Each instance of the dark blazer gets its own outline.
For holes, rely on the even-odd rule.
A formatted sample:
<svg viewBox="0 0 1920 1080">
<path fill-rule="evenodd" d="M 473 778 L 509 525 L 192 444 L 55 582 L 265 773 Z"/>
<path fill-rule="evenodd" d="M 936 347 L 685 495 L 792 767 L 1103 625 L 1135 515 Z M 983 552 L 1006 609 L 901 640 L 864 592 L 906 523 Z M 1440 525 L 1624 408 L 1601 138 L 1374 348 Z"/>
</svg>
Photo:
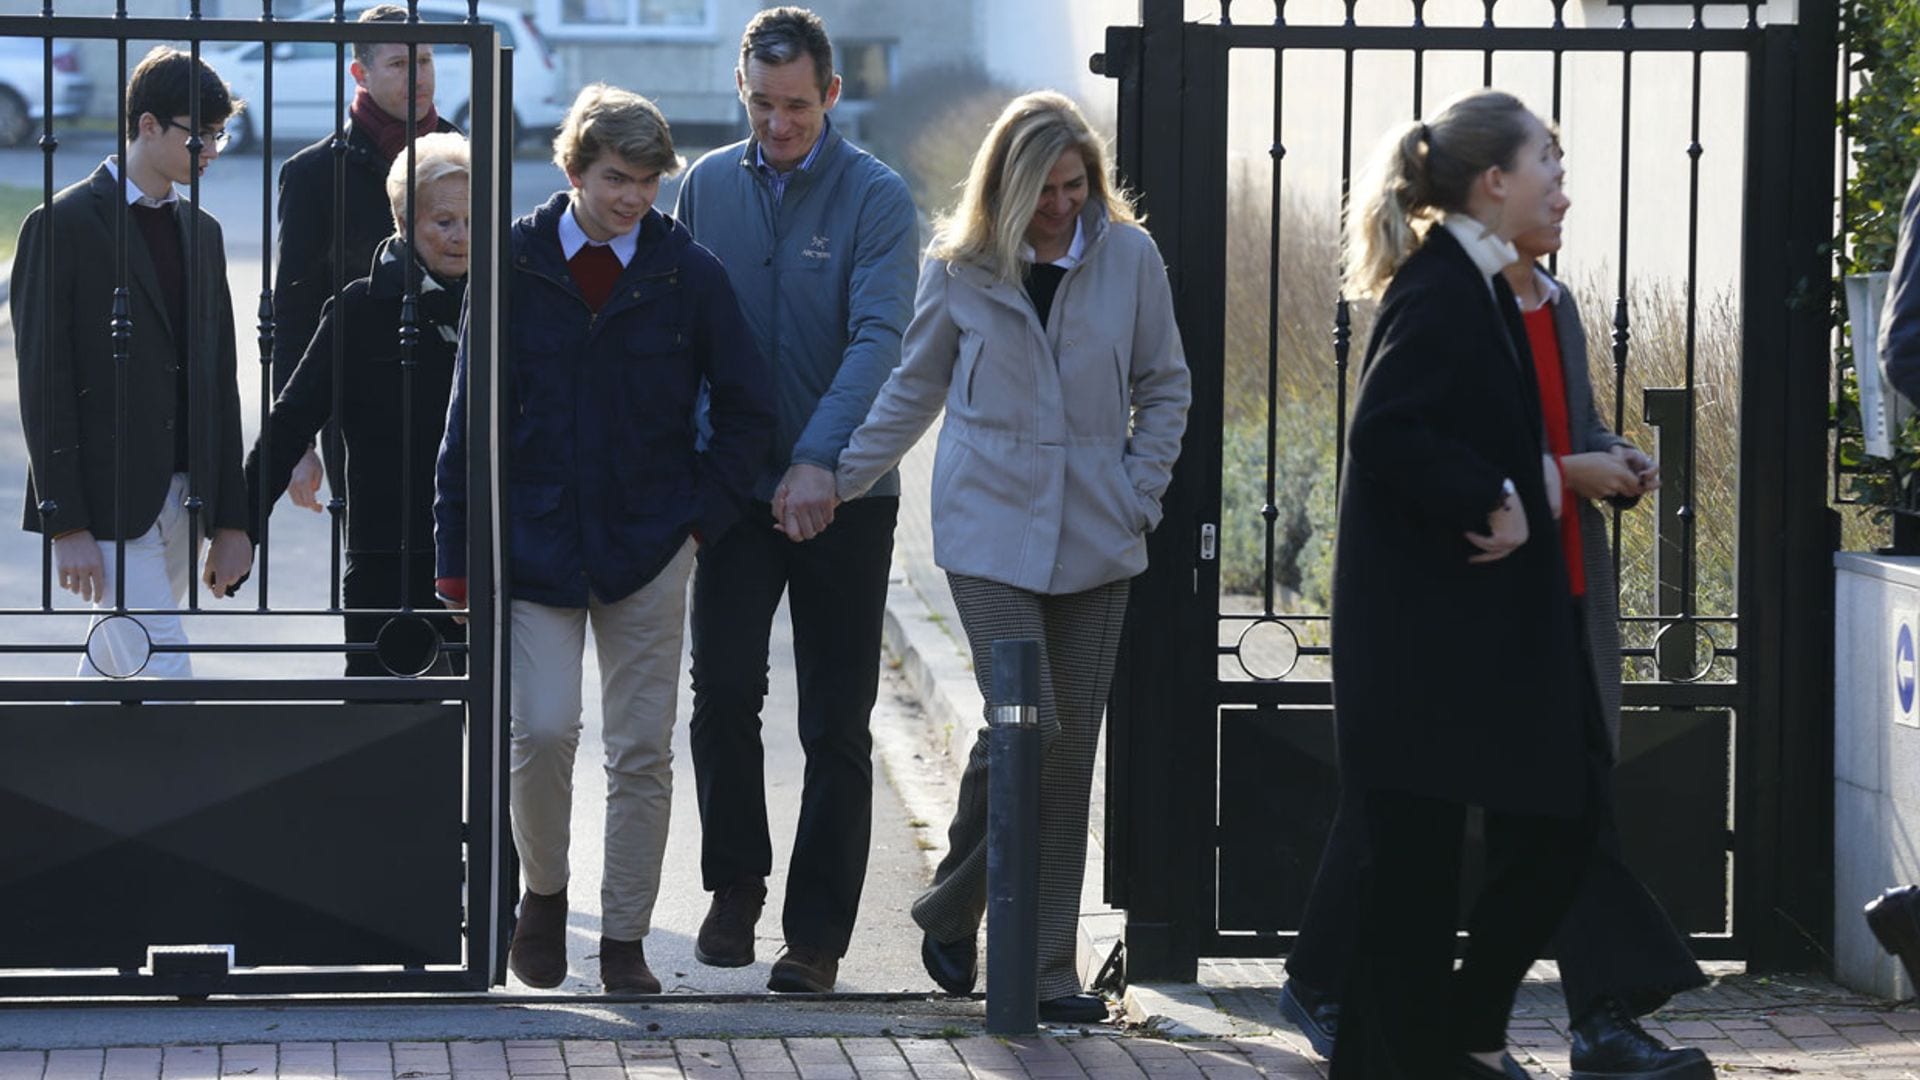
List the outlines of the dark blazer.
<svg viewBox="0 0 1920 1080">
<path fill-rule="evenodd" d="M 277 501 L 285 490 L 293 468 L 320 427 L 334 417 L 334 336 L 342 337 L 341 408 L 337 419 L 346 442 L 348 482 L 346 544 L 349 552 L 400 552 L 402 520 L 411 517 L 410 552 L 431 553 L 434 467 L 447 413 L 465 281 L 443 287 L 421 274 L 409 406 L 404 409 L 400 335 L 406 271 L 405 245 L 395 236 L 379 249 L 369 275 L 346 286 L 336 307 L 330 299 L 306 353 L 272 407 L 269 422 L 271 458 L 262 470 L 266 431 L 246 460 L 250 533 L 258 529 L 258 505 Z M 403 476 L 412 479 L 403 504 Z"/>
<path fill-rule="evenodd" d="M 334 294 L 333 249 L 334 167 L 331 135 L 300 150 L 286 161 L 280 172 L 277 211 L 278 230 L 273 301 L 274 333 L 272 369 L 275 391 L 282 389 L 303 357 L 318 325 L 322 307 Z M 344 262 L 339 282 L 343 285 L 365 276 L 377 246 L 394 231 L 393 213 L 384 185 L 391 163 L 378 152 L 368 134 L 348 121 L 344 128 L 346 146 L 343 193 L 345 208 Z M 443 119 L 436 130 L 457 133 L 458 128 Z"/>
<path fill-rule="evenodd" d="M 616 603 L 648 583 L 675 556 L 690 533 L 711 544 L 741 515 L 774 428 L 770 375 L 718 259 L 693 241 L 685 227 L 654 209 L 641 220 L 635 253 L 597 314 L 584 300 L 569 271 L 557 233 L 560 215 L 569 211 L 564 191 L 513 225 L 510 239 L 509 320 L 498 439 L 509 446 L 510 598 L 581 609 L 593 598 Z M 463 338 L 438 468 L 434 506 L 439 578 L 467 577 L 466 351 Z M 696 442 L 695 412 L 704 391 L 712 435 Z"/>
<path fill-rule="evenodd" d="M 1357 790 L 1388 789 L 1519 813 L 1578 815 L 1588 806 L 1588 718 L 1592 716 L 1566 576 L 1541 472 L 1542 420 L 1527 339 L 1512 292 L 1498 275 L 1490 285 L 1452 235 L 1438 226 L 1397 274 L 1382 300 L 1363 364 L 1348 440 L 1336 538 L 1332 626 L 1334 697 L 1343 781 Z M 1470 565 L 1467 531 L 1485 531 L 1487 515 L 1500 503 L 1503 479 L 1514 481 L 1528 518 L 1529 540 L 1501 561 Z"/>
<path fill-rule="evenodd" d="M 119 518 L 114 517 L 116 430 L 114 341 L 111 334 L 116 276 L 115 216 L 123 212 L 118 182 L 103 163 L 88 179 L 56 193 L 50 207 L 36 208 L 23 223 L 13 265 L 9 302 L 15 333 L 20 405 L 30 464 L 22 527 L 38 532 L 42 526 L 38 503 L 43 497 L 58 504 L 46 527 L 55 534 L 86 527 L 100 540 L 134 539 L 150 528 L 162 509 L 174 469 L 174 426 L 190 420 L 176 415 L 177 337 L 188 329 L 172 326 L 164 294 L 137 224 L 126 222 L 128 309 L 132 326 L 127 369 L 126 443 L 120 449 L 124 475 Z M 189 453 L 192 493 L 204 502 L 203 529 L 244 527 L 246 509 L 233 315 L 220 224 L 203 209 L 199 219 L 197 311 L 190 312 L 190 403 L 191 419 Z M 175 203 L 183 234 L 183 251 L 192 250 L 186 200 Z M 44 293 L 43 261 L 48 244 L 54 249 L 50 301 Z"/>
</svg>

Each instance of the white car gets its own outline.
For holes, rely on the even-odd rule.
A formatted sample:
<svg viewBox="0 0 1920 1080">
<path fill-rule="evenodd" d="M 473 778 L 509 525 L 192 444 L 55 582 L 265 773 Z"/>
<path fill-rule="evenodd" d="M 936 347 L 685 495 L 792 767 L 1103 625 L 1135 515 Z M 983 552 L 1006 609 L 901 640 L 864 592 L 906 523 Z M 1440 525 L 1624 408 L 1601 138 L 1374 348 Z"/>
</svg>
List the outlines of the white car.
<svg viewBox="0 0 1920 1080">
<path fill-rule="evenodd" d="M 528 13 L 498 3 L 479 3 L 477 16 L 497 29 L 503 46 L 513 48 L 514 130 L 524 137 L 538 137 L 558 127 L 572 99 L 563 86 L 557 59 Z M 332 132 L 335 122 L 335 46 L 331 43 L 283 42 L 274 46 L 273 133 L 276 142 L 310 143 Z M 203 55 L 249 105 L 229 127 L 233 139 L 228 151 L 254 147 L 262 125 L 259 111 L 264 101 L 263 42 L 205 46 Z M 434 46 L 436 109 L 464 131 L 470 129 L 471 62 L 466 49 L 448 45 Z M 422 22 L 465 22 L 469 6 L 461 0 L 420 0 L 417 9 Z M 300 13 L 295 19 L 332 21 L 336 7 L 329 2 Z M 375 0 L 348 0 L 344 17 L 351 22 Z M 356 86 L 342 65 L 344 101 L 350 103 Z M 350 47 L 345 62 L 353 60 Z"/>
<path fill-rule="evenodd" d="M 43 39 L 0 36 L 0 146 L 15 146 L 33 137 L 45 115 L 45 57 Z M 53 116 L 59 120 L 83 114 L 93 89 L 91 82 L 80 74 L 78 52 L 73 42 L 56 40 L 53 57 Z"/>
</svg>

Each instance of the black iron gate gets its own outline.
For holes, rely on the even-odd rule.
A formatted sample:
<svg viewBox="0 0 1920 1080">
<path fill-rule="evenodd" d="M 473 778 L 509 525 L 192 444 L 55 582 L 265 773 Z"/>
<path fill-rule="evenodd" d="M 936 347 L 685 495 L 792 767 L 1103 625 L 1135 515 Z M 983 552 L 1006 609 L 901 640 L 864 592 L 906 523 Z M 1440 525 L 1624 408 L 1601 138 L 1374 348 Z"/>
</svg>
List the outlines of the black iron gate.
<svg viewBox="0 0 1920 1080">
<path fill-rule="evenodd" d="M 343 2 L 332 20 L 279 20 L 266 0 L 259 21 L 201 19 L 197 0 L 188 19 L 129 18 L 124 0 L 113 17 L 60 16 L 48 0 L 40 15 L 0 15 L 0 37 L 32 38 L 43 46 L 45 101 L 55 101 L 55 39 L 114 43 L 119 75 L 99 88 L 124 103 L 131 43 L 177 42 L 197 60 L 217 42 L 260 43 L 265 85 L 247 120 L 261 158 L 218 161 L 214 169 L 259 171 L 261 240 L 255 252 L 228 245 L 229 281 L 258 254 L 258 398 L 247 444 L 270 408 L 273 319 L 273 57 L 284 44 L 323 45 L 334 55 L 337 83 L 355 43 L 458 46 L 471 56 L 470 430 L 469 642 L 440 651 L 465 655 L 464 674 L 413 675 L 422 639 L 388 653 L 386 643 L 435 634 L 404 598 L 396 598 L 379 650 L 390 677 L 338 677 L 342 646 L 340 500 L 313 550 L 276 560 L 262 513 L 258 554 L 242 598 L 217 602 L 196 583 L 178 613 L 192 625 L 186 650 L 203 673 L 192 679 L 62 677 L 88 648 L 91 613 L 54 589 L 51 539 L 12 533 L 0 590 L 0 902 L 0 996 L 482 990 L 501 980 L 514 874 L 504 837 L 505 628 L 496 587 L 503 562 L 496 429 L 499 241 L 505 236 L 510 56 L 470 6 L 467 22 L 356 23 Z M 149 328 L 128 317 L 128 248 L 120 239 L 117 259 L 83 269 L 82 286 L 113 290 L 118 463 L 126 433 L 128 341 Z M 40 127 L 44 202 L 53 192 L 62 140 L 81 144 L 87 171 L 99 163 L 101 138 L 47 110 Z M 22 443 L 10 415 L 1 430 L 10 485 L 26 472 Z M 41 295 L 11 298 L 52 312 L 74 301 L 54 289 L 50 243 Z M 196 496 L 185 501 L 195 550 L 210 525 Z M 413 273 L 399 331 L 407 342 L 420 280 Z M 120 589 L 107 617 L 169 612 L 130 605 Z M 188 297 L 211 287 L 189 253 Z M 124 115 L 105 150 L 127 160 Z M 402 346 L 402 394 L 414 387 L 410 346 Z M 403 530 L 401 559 L 433 545 Z M 188 152 L 197 154 L 204 136 L 195 101 Z M 184 230 L 188 253 L 213 239 L 197 226 Z M 196 175 L 182 200 L 200 207 L 205 182 Z M 334 131 L 346 114 L 344 91 L 335 93 Z M 395 467 L 407 469 L 404 426 Z M 346 145 L 333 139 L 336 179 Z"/>
<path fill-rule="evenodd" d="M 1818 967 L 1831 935 L 1831 514 L 1826 503 L 1829 255 L 1833 210 L 1836 7 L 1831 0 L 1802 2 L 1797 25 L 1761 25 L 1760 6 L 1546 0 L 1408 1 L 1392 6 L 1400 25 L 1358 25 L 1352 0 L 1341 24 L 1299 25 L 1278 0 L 1271 21 L 1244 23 L 1222 2 L 1217 22 L 1184 23 L 1181 0 L 1142 0 L 1142 26 L 1112 29 L 1096 67 L 1119 81 L 1120 164 L 1168 261 L 1195 390 L 1187 437 L 1147 572 L 1136 584 L 1110 715 L 1107 899 L 1127 911 L 1128 977 L 1192 979 L 1200 956 L 1276 956 L 1288 950 L 1337 800 L 1324 595 L 1353 350 L 1363 343 L 1370 310 L 1339 295 L 1337 220 L 1354 164 L 1389 122 L 1417 116 L 1456 91 L 1491 83 L 1515 90 L 1564 128 L 1575 203 L 1559 271 L 1584 309 L 1603 414 L 1662 462 L 1665 486 L 1653 504 L 1614 518 L 1626 663 L 1619 806 L 1626 853 L 1704 958 L 1744 958 L 1755 970 Z"/>
</svg>

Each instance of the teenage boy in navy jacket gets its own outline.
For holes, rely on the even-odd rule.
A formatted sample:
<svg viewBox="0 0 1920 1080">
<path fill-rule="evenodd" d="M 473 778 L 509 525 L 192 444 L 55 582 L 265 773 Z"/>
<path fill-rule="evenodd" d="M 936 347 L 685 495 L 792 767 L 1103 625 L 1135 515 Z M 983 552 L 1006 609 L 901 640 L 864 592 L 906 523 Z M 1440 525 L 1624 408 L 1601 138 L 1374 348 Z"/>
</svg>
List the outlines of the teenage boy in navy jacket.
<svg viewBox="0 0 1920 1080">
<path fill-rule="evenodd" d="M 642 949 L 659 883 L 671 802 L 671 751 L 687 584 L 697 543 L 719 540 L 740 515 L 772 425 L 766 369 L 719 262 L 680 225 L 652 208 L 662 176 L 680 167 L 667 123 L 650 100 L 600 83 L 582 90 L 555 140 L 555 160 L 572 185 L 513 226 L 510 242 L 510 379 L 501 404 L 510 458 L 511 562 L 505 587 L 511 622 L 511 822 L 526 884 L 510 949 L 510 968 L 528 986 L 555 987 L 565 978 L 571 776 L 580 728 L 584 629 L 592 622 L 601 672 L 608 797 L 599 974 L 608 992 L 660 992 Z M 438 469 L 435 505 L 438 588 L 451 604 L 464 604 L 466 591 L 466 348 L 462 343 Z M 704 384 L 710 401 L 711 436 L 696 446 L 695 410 Z"/>
</svg>

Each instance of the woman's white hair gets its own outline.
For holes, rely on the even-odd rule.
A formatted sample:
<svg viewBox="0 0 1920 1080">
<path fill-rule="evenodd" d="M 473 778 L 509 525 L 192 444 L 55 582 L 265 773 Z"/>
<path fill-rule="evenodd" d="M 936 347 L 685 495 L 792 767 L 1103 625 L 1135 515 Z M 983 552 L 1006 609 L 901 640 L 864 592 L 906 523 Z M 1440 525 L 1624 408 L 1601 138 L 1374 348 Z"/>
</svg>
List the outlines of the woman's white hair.
<svg viewBox="0 0 1920 1080">
<path fill-rule="evenodd" d="M 419 204 L 421 194 L 438 181 L 455 176 L 466 178 L 470 172 L 469 142 L 462 136 L 451 132 L 436 132 L 417 138 L 414 143 L 414 160 L 415 206 Z M 408 155 L 403 151 L 396 158 L 386 178 L 386 188 L 397 233 L 404 236 L 407 230 L 406 209 L 408 170 Z"/>
</svg>

